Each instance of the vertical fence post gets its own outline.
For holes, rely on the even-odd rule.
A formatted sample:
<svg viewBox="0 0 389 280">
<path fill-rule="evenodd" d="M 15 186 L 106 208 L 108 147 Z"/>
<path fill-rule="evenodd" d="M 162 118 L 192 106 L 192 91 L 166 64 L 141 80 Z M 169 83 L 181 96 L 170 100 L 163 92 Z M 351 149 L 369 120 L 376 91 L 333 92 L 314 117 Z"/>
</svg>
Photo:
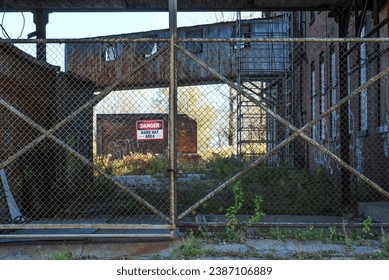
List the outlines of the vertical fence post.
<svg viewBox="0 0 389 280">
<path fill-rule="evenodd" d="M 169 171 L 170 193 L 170 204 L 171 224 L 174 226 L 176 223 L 177 210 L 176 209 L 176 176 L 177 162 L 176 143 L 177 145 L 176 136 L 176 127 L 177 105 L 177 79 L 176 58 L 176 54 L 175 45 L 177 34 L 177 0 L 169 0 L 169 22 L 170 44 L 170 74 L 169 97 L 169 120 L 168 124 L 169 146 Z M 174 237 L 174 231 L 170 234 Z"/>
</svg>

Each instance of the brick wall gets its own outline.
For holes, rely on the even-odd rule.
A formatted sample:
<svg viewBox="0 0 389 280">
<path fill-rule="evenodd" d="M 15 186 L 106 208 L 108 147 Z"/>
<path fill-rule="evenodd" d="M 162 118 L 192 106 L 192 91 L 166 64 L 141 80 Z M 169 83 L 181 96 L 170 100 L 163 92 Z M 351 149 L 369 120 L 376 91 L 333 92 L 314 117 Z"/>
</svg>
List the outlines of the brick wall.
<svg viewBox="0 0 389 280">
<path fill-rule="evenodd" d="M 389 170 L 389 158 L 385 151 L 385 127 L 382 122 L 382 100 L 387 88 L 383 90 L 382 84 L 378 83 L 368 88 L 367 92 L 367 129 L 362 129 L 361 124 L 360 96 L 350 100 L 349 129 L 350 164 L 355 168 L 384 188 L 389 189 L 386 171 Z M 310 74 L 313 65 L 315 70 L 316 78 L 315 88 L 317 93 L 316 100 L 316 115 L 320 114 L 320 54 L 324 53 L 325 63 L 325 83 L 326 87 L 325 102 L 326 109 L 331 105 L 330 67 L 330 44 L 307 44 L 306 53 L 307 62 L 303 66 L 303 70 L 309 78 L 302 81 L 303 105 L 306 110 L 306 116 L 305 123 L 312 119 L 312 110 L 311 81 Z M 338 81 L 336 88 L 337 100 L 339 100 L 339 76 L 341 71 L 348 71 L 351 92 L 360 85 L 360 73 L 361 69 L 360 58 L 360 45 L 349 44 L 349 68 L 345 65 L 339 66 L 339 45 L 334 44 L 337 62 L 336 69 L 336 74 Z M 321 34 L 331 37 L 338 37 L 338 28 L 334 20 L 328 17 L 328 13 L 324 12 L 319 13 L 315 12 L 315 20 L 310 23 L 310 13 L 306 12 L 306 37 L 316 37 Z M 367 81 L 383 69 L 382 58 L 379 54 L 381 49 L 385 46 L 371 43 L 366 43 L 367 57 Z M 322 168 L 329 171 L 334 175 L 339 174 L 340 166 L 309 145 L 308 165 L 311 169 Z M 316 139 L 324 146 L 339 156 L 340 135 L 339 111 L 338 109 L 336 126 L 337 136 L 331 139 L 330 131 L 331 115 L 324 119 L 327 131 L 325 139 Z M 354 25 L 349 26 L 349 37 L 355 37 Z M 380 30 L 380 35 L 387 34 L 387 25 L 384 31 Z M 368 19 L 367 28 L 371 28 L 373 24 Z M 381 13 L 388 12 L 386 7 Z M 382 82 L 387 84 L 387 77 Z M 317 129 L 321 126 L 318 122 Z"/>
<path fill-rule="evenodd" d="M 106 155 L 110 154 L 115 158 L 120 158 L 125 155 L 133 153 L 164 153 L 168 146 L 168 115 L 164 114 L 97 114 L 97 131 L 96 135 L 97 155 Z M 177 152 L 185 154 L 193 154 L 197 153 L 197 122 L 186 115 L 178 115 L 177 120 Z M 139 120 L 163 120 L 164 124 L 164 136 L 162 140 L 137 140 L 136 134 L 137 130 L 136 123 Z"/>
</svg>

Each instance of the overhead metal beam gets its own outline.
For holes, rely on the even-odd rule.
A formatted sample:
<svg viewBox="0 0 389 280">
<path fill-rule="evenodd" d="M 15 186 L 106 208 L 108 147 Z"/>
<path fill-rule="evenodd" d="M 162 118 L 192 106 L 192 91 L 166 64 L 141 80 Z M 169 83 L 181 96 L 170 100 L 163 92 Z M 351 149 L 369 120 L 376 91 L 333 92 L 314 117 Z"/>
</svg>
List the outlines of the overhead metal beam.
<svg viewBox="0 0 389 280">
<path fill-rule="evenodd" d="M 0 7 L 6 12 L 28 11 L 32 12 L 38 9 L 45 9 L 51 12 L 133 12 L 150 11 L 169 12 L 169 1 L 163 0 L 108 0 L 104 1 L 84 0 L 43 0 L 39 1 L 21 0 L 0 0 Z M 238 0 L 234 1 L 212 0 L 205 1 L 203 0 L 180 0 L 177 4 L 178 11 L 273 11 L 277 11 L 294 10 L 298 11 L 307 10 L 328 11 L 336 7 L 340 8 L 347 4 L 349 0 L 276 0 Z M 356 0 L 356 5 L 358 9 L 363 9 L 366 0 Z M 377 0 L 379 6 L 385 0 Z"/>
</svg>

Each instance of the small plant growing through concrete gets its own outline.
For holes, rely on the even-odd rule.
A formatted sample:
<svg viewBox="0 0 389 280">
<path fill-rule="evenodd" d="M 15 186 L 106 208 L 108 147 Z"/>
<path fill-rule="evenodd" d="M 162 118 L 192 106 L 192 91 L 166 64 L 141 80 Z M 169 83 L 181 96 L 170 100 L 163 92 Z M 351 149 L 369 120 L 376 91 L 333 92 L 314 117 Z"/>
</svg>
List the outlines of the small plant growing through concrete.
<svg viewBox="0 0 389 280">
<path fill-rule="evenodd" d="M 201 257 L 205 255 L 207 253 L 201 248 L 201 244 L 202 240 L 196 237 L 192 230 L 187 236 L 183 241 L 183 245 L 172 253 L 172 258 L 175 259 L 191 259 Z"/>
<path fill-rule="evenodd" d="M 64 247 L 63 250 L 53 255 L 52 258 L 54 260 L 68 260 L 72 259 L 72 252 L 66 247 Z"/>
</svg>

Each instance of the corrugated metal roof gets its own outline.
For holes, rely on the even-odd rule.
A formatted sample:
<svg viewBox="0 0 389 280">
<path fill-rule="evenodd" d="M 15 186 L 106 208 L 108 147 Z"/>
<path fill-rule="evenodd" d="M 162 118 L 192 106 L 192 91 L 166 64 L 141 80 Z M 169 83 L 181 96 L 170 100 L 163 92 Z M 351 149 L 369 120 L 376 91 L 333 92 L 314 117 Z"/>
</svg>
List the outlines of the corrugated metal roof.
<svg viewBox="0 0 389 280">
<path fill-rule="evenodd" d="M 37 9 L 46 9 L 53 12 L 92 11 L 168 11 L 168 0 L 74 0 L 43 0 L 39 1 L 23 0 L 0 0 L 0 7 L 5 11 L 31 11 Z M 238 10 L 245 11 L 259 11 L 270 10 L 274 11 L 295 10 L 330 10 L 335 7 L 341 7 L 350 0 L 257 0 L 178 0 L 178 10 L 181 11 L 234 11 Z M 371 5 L 373 1 L 359 0 L 355 0 L 359 7 L 363 8 L 365 4 Z M 385 1 L 378 0 L 380 3 Z"/>
</svg>

